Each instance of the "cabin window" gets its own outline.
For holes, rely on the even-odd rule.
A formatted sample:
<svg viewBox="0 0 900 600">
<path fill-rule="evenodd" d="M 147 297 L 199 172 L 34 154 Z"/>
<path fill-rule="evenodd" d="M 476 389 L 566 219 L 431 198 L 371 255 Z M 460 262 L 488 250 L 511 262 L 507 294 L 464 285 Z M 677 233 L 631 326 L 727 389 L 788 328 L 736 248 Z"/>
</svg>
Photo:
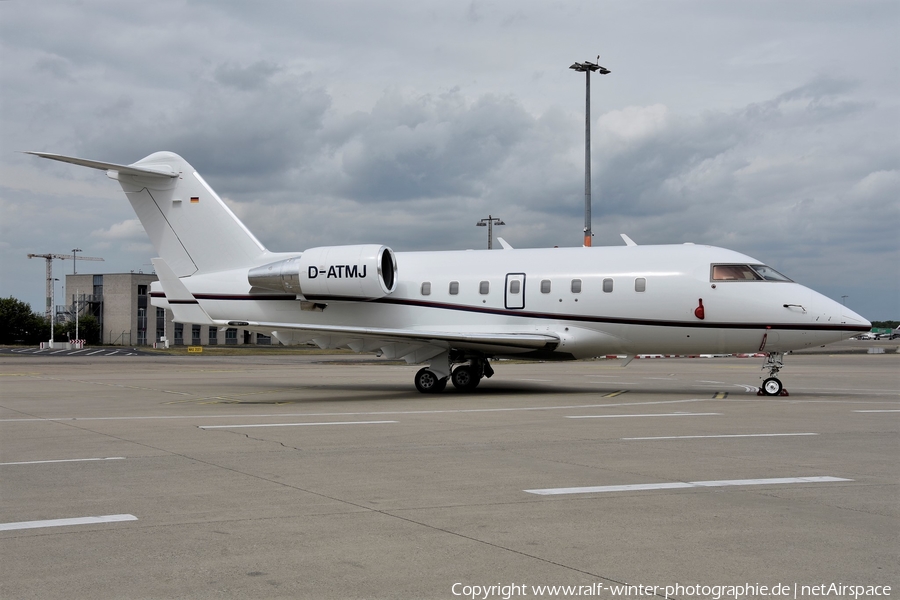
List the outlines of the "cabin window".
<svg viewBox="0 0 900 600">
<path fill-rule="evenodd" d="M 459 282 L 455 281 L 451 281 L 449 285 L 449 294 L 452 295 L 458 295 L 459 291 Z"/>
<path fill-rule="evenodd" d="M 602 285 L 603 292 L 607 293 L 611 293 L 613 290 L 613 279 L 609 278 L 607 278 L 603 280 Z"/>
<path fill-rule="evenodd" d="M 489 281 L 481 281 L 479 287 L 479 293 L 483 295 L 485 295 L 489 294 L 489 290 L 490 286 Z"/>
<path fill-rule="evenodd" d="M 541 281 L 540 288 L 541 293 L 546 293 L 544 294 L 550 293 L 551 289 L 551 281 L 546 279 Z"/>
<path fill-rule="evenodd" d="M 571 283 L 571 292 L 574 293 L 581 293 L 582 289 L 582 280 L 580 279 L 573 279 Z"/>
<path fill-rule="evenodd" d="M 431 282 L 423 282 L 421 285 L 421 295 L 426 296 L 427 296 L 431 294 Z"/>
<path fill-rule="evenodd" d="M 635 292 L 646 292 L 646 278 L 635 278 Z"/>
<path fill-rule="evenodd" d="M 509 287 L 509 294 L 519 294 L 521 289 L 521 281 L 517 280 L 511 280 Z"/>
</svg>

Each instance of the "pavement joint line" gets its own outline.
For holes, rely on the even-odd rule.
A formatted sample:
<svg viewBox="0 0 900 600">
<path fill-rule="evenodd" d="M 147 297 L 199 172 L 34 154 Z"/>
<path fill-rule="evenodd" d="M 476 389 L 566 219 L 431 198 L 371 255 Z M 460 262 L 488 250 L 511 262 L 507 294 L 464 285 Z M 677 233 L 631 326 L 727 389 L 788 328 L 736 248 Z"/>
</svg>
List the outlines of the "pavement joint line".
<svg viewBox="0 0 900 600">
<path fill-rule="evenodd" d="M 391 411 L 308 413 L 287 413 L 212 415 L 172 415 L 124 417 L 73 417 L 0 419 L 0 422 L 68 421 L 122 420 L 185 419 L 230 418 L 272 418 L 297 417 L 352 416 L 401 415 L 458 414 L 471 413 L 537 411 L 585 409 L 592 408 L 602 408 L 700 402 L 705 402 L 709 399 L 695 398 L 679 400 L 604 404 L 528 407 L 469 409 Z"/>
<path fill-rule="evenodd" d="M 647 414 L 627 414 L 605 415 L 571 415 L 564 417 L 570 419 L 608 418 L 656 417 L 670 417 L 693 416 L 720 416 L 724 413 L 651 413 Z"/>
<path fill-rule="evenodd" d="M 620 440 L 632 441 L 637 440 L 667 440 L 690 439 L 737 438 L 772 437 L 807 436 L 815 436 L 820 435 L 817 433 L 760 433 L 756 434 L 728 434 L 706 435 L 670 436 L 646 437 L 628 437 L 620 438 Z"/>
<path fill-rule="evenodd" d="M 290 423 L 249 424 L 226 425 L 210 426 L 198 426 L 200 430 L 221 429 L 255 428 L 262 427 L 282 427 L 305 426 L 319 426 L 342 425 L 386 424 L 398 423 L 398 421 L 349 421 L 327 422 L 312 422 Z"/>
<path fill-rule="evenodd" d="M 103 457 L 101 458 L 91 458 L 69 459 L 42 460 L 34 461 L 30 461 L 10 462 L 0 463 L 0 466 L 19 465 L 45 464 L 56 463 L 79 462 L 101 461 L 118 460 L 124 460 L 126 457 Z"/>
<path fill-rule="evenodd" d="M 31 521 L 8 523 L 0 523 L 0 531 L 6 531 L 50 527 L 67 526 L 89 524 L 97 524 L 127 521 L 135 521 L 139 519 L 135 516 L 130 514 L 119 514 L 117 515 L 108 515 L 58 519 Z"/>
<path fill-rule="evenodd" d="M 816 476 L 812 477 L 795 477 L 760 479 L 726 480 L 654 483 L 582 487 L 536 489 L 522 490 L 527 493 L 539 495 L 560 495 L 594 493 L 645 491 L 698 488 L 763 485 L 774 485 L 804 483 L 851 482 L 851 479 L 828 476 Z"/>
</svg>

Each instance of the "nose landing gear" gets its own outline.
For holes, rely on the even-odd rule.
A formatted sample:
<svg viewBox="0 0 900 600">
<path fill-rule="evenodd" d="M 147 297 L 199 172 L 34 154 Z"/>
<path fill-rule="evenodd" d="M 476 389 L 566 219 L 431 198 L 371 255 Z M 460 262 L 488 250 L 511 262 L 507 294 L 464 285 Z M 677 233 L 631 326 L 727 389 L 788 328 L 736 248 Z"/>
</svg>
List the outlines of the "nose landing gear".
<svg viewBox="0 0 900 600">
<path fill-rule="evenodd" d="M 758 396 L 789 396 L 788 392 L 783 386 L 782 382 L 777 377 L 778 373 L 783 367 L 783 360 L 784 354 L 781 352 L 771 352 L 767 354 L 767 358 L 761 370 L 769 369 L 769 377 L 765 379 L 762 386 L 757 393 Z"/>
</svg>

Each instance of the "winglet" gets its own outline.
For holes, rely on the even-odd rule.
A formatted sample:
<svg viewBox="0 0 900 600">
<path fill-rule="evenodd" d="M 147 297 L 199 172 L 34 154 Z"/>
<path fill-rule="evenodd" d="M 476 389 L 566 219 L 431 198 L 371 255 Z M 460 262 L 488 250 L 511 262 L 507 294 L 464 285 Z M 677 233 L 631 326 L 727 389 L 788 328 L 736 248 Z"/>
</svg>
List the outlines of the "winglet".
<svg viewBox="0 0 900 600">
<path fill-rule="evenodd" d="M 514 248 L 506 241 L 506 240 L 501 237 L 497 237 L 497 239 L 501 245 L 504 250 L 510 250 Z"/>
<path fill-rule="evenodd" d="M 625 234 L 624 233 L 620 233 L 621 238 L 623 239 L 626 244 L 626 246 L 637 246 L 637 244 L 629 237 Z"/>
<path fill-rule="evenodd" d="M 162 258 L 151 259 L 170 308 L 173 313 L 173 321 L 177 322 L 204 325 L 209 325 L 214 323 L 193 295 Z"/>
</svg>

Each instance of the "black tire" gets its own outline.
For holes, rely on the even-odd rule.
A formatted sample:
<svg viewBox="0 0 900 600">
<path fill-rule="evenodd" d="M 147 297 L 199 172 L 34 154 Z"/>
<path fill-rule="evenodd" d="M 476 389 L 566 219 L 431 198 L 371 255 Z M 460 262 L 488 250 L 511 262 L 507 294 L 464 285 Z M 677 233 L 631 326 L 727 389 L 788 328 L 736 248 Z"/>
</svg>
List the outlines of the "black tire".
<svg viewBox="0 0 900 600">
<path fill-rule="evenodd" d="M 467 365 L 463 365 L 455 369 L 451 376 L 451 380 L 454 386 L 461 391 L 470 391 L 475 389 L 480 382 L 480 377 L 476 376 L 474 367 Z"/>
<path fill-rule="evenodd" d="M 771 377 L 766 379 L 763 383 L 762 390 L 764 395 L 773 396 L 779 396 L 783 390 L 783 386 L 780 380 L 774 377 Z"/>
<path fill-rule="evenodd" d="M 415 387 L 422 393 L 437 393 L 443 390 L 446 386 L 447 378 L 440 379 L 434 372 L 427 368 L 421 368 L 415 376 Z"/>
</svg>

